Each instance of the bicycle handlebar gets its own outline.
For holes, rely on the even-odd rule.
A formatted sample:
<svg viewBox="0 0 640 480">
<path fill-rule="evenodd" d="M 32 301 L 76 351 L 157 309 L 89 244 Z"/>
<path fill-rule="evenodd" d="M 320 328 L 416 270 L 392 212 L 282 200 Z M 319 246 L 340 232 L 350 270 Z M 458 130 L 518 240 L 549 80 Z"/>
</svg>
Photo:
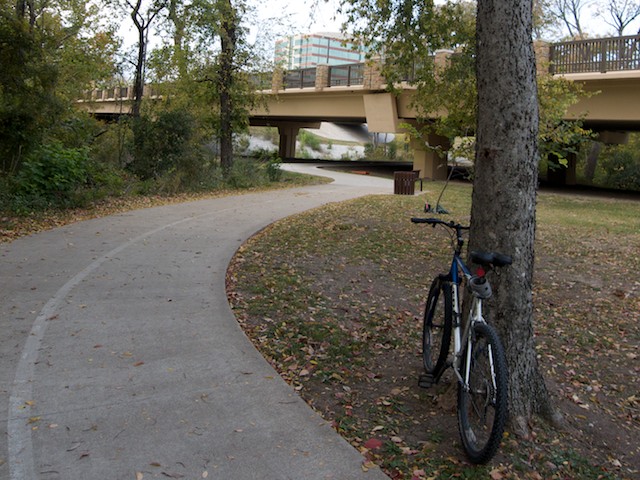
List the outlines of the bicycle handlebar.
<svg viewBox="0 0 640 480">
<path fill-rule="evenodd" d="M 415 217 L 411 218 L 411 223 L 426 223 L 431 225 L 435 227 L 436 224 L 441 224 L 452 229 L 459 230 L 467 230 L 471 227 L 455 223 L 456 222 L 452 221 L 447 222 L 436 218 L 422 218 Z"/>
<path fill-rule="evenodd" d="M 474 262 L 481 265 L 499 267 L 509 265 L 512 263 L 512 257 L 507 255 L 496 252 L 471 252 L 471 257 Z M 453 221 L 446 222 L 437 218 L 422 218 L 415 217 L 411 218 L 411 223 L 426 223 L 431 225 L 434 227 L 439 224 L 456 231 L 457 243 L 456 253 L 460 255 L 464 242 L 462 234 L 462 230 L 469 230 L 470 226 L 464 226 Z"/>
</svg>

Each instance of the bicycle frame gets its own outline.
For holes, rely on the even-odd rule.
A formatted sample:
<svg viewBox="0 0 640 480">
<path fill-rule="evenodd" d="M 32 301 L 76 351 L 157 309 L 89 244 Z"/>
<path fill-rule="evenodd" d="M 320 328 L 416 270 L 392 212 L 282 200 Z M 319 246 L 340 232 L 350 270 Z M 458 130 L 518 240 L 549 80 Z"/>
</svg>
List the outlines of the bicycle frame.
<svg viewBox="0 0 640 480">
<path fill-rule="evenodd" d="M 462 307 L 459 293 L 462 277 L 466 280 L 470 279 L 472 275 L 470 271 L 461 258 L 457 249 L 453 256 L 449 276 L 451 277 L 452 297 L 452 310 L 454 350 L 453 355 L 453 369 L 458 380 L 466 386 L 468 385 L 468 375 L 471 351 L 467 348 L 466 368 L 465 369 L 467 378 L 463 379 L 460 373 L 460 368 L 462 359 L 463 343 L 469 343 L 469 334 L 472 325 L 476 322 L 480 321 L 484 322 L 482 315 L 482 300 L 474 296 L 473 298 L 468 320 L 464 326 L 464 332 L 462 329 Z"/>
<path fill-rule="evenodd" d="M 449 275 L 451 277 L 452 297 L 452 311 L 454 350 L 452 367 L 457 378 L 466 391 L 469 387 L 469 375 L 472 351 L 471 346 L 471 340 L 469 336 L 473 326 L 478 323 L 486 323 L 482 314 L 482 308 L 483 300 L 473 294 L 468 318 L 463 331 L 461 322 L 462 318 L 462 312 L 459 291 L 461 283 L 461 276 L 467 281 L 472 277 L 472 273 L 461 258 L 457 250 L 454 254 Z M 489 354 L 489 358 L 492 382 L 495 389 L 495 376 L 493 360 L 493 354 L 490 349 Z M 465 365 L 465 378 L 460 374 L 461 368 L 461 364 L 464 359 Z M 467 344 L 466 357 L 462 358 L 464 344 Z"/>
</svg>

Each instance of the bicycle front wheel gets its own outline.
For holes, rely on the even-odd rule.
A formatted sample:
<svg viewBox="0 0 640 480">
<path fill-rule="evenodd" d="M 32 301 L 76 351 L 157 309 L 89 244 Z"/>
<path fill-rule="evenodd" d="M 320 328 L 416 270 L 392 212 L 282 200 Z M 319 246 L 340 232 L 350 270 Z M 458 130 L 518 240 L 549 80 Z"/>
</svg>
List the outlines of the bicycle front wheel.
<svg viewBox="0 0 640 480">
<path fill-rule="evenodd" d="M 472 339 L 467 344 L 462 359 L 462 378 L 468 378 L 468 387 L 461 383 L 458 392 L 458 423 L 463 446 L 468 457 L 473 463 L 482 464 L 488 462 L 495 454 L 501 442 L 507 417 L 507 365 L 503 347 L 495 330 L 487 324 L 477 323 L 470 334 Z"/>
<path fill-rule="evenodd" d="M 431 286 L 428 297 L 425 310 L 423 326 L 423 363 L 426 373 L 437 377 L 444 367 L 447 359 L 450 344 L 452 325 L 452 306 L 451 285 L 440 280 L 440 278 L 435 278 Z"/>
</svg>

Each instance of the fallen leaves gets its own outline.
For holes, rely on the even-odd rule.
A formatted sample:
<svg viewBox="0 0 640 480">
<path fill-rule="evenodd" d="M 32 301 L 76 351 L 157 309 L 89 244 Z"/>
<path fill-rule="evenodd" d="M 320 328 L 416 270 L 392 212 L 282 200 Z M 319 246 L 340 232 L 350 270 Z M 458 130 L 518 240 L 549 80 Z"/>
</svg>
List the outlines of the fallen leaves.
<svg viewBox="0 0 640 480">
<path fill-rule="evenodd" d="M 246 243 L 239 251 L 228 271 L 228 298 L 244 330 L 279 373 L 346 438 L 366 455 L 363 470 L 379 464 L 390 477 L 408 479 L 455 478 L 470 470 L 482 478 L 576 478 L 578 468 L 596 478 L 607 473 L 599 465 L 614 467 L 580 430 L 574 438 L 558 438 L 541 430 L 528 442 L 508 435 L 498 460 L 492 467 L 469 467 L 460 449 L 455 416 L 455 386 L 438 385 L 427 392 L 416 387 L 420 367 L 421 311 L 430 277 L 445 265 L 449 250 L 447 240 L 411 225 L 407 219 L 421 207 L 421 198 L 370 197 L 350 202 L 334 204 L 274 224 Z M 596 419 L 637 439 L 640 423 L 637 397 L 640 368 L 636 365 L 638 329 L 640 325 L 640 284 L 629 281 L 628 273 L 640 270 L 640 231 L 618 224 L 615 236 L 558 222 L 557 206 L 542 194 L 535 284 L 536 350 L 542 365 L 557 386 L 557 393 L 572 406 L 579 429 Z M 469 193 L 464 187 L 455 187 L 446 203 L 462 213 L 469 204 L 455 202 Z M 634 221 L 629 211 L 640 207 L 625 205 L 627 219 Z M 589 444 L 583 456 L 571 450 Z M 528 465 L 526 473 L 520 473 L 515 465 Z M 615 456 L 624 469 L 626 459 Z M 597 213 L 596 201 L 589 208 Z M 598 217 L 599 225 L 608 221 Z"/>
<path fill-rule="evenodd" d="M 376 450 L 380 449 L 383 445 L 383 441 L 377 438 L 372 438 L 363 443 L 363 447 L 369 450 Z"/>
</svg>

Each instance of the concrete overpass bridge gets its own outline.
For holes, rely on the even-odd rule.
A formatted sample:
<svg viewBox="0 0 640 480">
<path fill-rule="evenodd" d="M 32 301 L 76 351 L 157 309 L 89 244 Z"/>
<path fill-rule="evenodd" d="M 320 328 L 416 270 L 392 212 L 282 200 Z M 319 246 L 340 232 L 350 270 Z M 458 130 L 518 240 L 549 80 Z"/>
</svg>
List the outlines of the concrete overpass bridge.
<svg viewBox="0 0 640 480">
<path fill-rule="evenodd" d="M 257 88 L 264 95 L 265 103 L 250 112 L 250 125 L 278 127 L 280 136 L 279 153 L 282 158 L 292 158 L 295 154 L 295 143 L 299 128 L 318 128 L 321 122 L 352 123 L 366 123 L 370 132 L 399 133 L 403 124 L 417 124 L 417 113 L 411 106 L 415 89 L 409 82 L 401 84 L 398 94 L 388 93 L 378 63 L 372 63 L 335 66 L 319 65 L 314 68 L 274 73 L 267 84 L 258 84 Z M 600 140 L 606 143 L 625 143 L 628 131 L 640 130 L 640 35 L 576 41 L 553 44 L 537 43 L 536 49 L 539 70 L 583 84 L 584 90 L 594 95 L 582 99 L 567 112 L 567 120 L 584 118 L 585 126 L 598 133 Z M 428 138 L 412 140 L 414 155 L 414 170 L 420 170 L 423 177 L 437 179 L 446 175 L 446 160 L 439 158 L 431 149 L 425 148 L 425 144 L 449 149 L 448 139 L 429 134 Z M 109 116 L 128 113 L 132 99 L 132 88 L 93 91 L 84 102 L 88 110 L 97 115 Z M 436 65 L 446 61 L 451 52 L 440 51 L 435 54 Z M 567 180 L 570 184 L 575 175 L 575 166 L 568 173 Z M 153 92 L 149 89 L 145 94 L 153 98 Z"/>
</svg>

